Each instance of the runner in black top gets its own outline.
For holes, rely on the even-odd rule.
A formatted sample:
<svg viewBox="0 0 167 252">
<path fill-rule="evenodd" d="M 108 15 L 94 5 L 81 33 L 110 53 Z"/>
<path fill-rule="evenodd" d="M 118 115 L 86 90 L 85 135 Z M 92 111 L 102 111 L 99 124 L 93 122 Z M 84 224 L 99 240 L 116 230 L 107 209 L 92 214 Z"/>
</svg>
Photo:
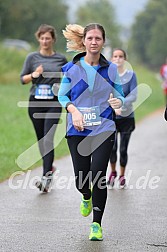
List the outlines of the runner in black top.
<svg viewBox="0 0 167 252">
<path fill-rule="evenodd" d="M 46 24 L 42 24 L 38 29 L 35 35 L 39 43 L 40 48 L 38 52 L 33 52 L 27 55 L 23 67 L 22 71 L 20 76 L 22 84 L 27 84 L 32 82 L 32 86 L 30 90 L 29 107 L 28 111 L 34 127 L 38 141 L 39 148 L 43 161 L 43 174 L 41 181 L 38 185 L 42 191 L 47 191 L 48 189 L 46 185 L 52 176 L 55 169 L 53 168 L 54 154 L 54 146 L 53 141 L 56 128 L 58 123 L 62 108 L 57 98 L 56 89 L 57 86 L 60 82 L 61 72 L 61 68 L 67 61 L 64 55 L 62 55 L 54 51 L 53 47 L 56 40 L 56 33 L 54 27 Z"/>
</svg>

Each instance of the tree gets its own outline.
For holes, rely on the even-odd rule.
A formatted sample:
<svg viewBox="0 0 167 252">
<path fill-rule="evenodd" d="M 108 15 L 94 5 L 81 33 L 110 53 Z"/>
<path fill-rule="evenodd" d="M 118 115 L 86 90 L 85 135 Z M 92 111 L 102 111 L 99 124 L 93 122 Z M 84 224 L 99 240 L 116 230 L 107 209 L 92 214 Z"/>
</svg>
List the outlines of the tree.
<svg viewBox="0 0 167 252">
<path fill-rule="evenodd" d="M 93 0 L 85 2 L 85 5 L 81 6 L 76 13 L 76 22 L 79 24 L 84 26 L 91 22 L 96 23 L 100 23 L 105 29 L 107 38 L 110 43 L 111 47 L 116 47 L 121 46 L 121 42 L 119 38 L 120 27 L 117 25 L 115 15 L 114 9 L 113 7 L 108 0 Z"/>
<path fill-rule="evenodd" d="M 167 35 L 166 31 L 167 17 L 166 15 L 167 11 L 167 1 L 165 0 L 158 1 L 154 0 L 150 0 L 145 10 L 138 15 L 135 23 L 132 27 L 131 43 L 133 50 L 141 61 L 152 67 L 159 67 L 164 61 L 167 55 L 167 45 L 166 47 Z"/>
<path fill-rule="evenodd" d="M 167 24 L 167 15 L 159 17 L 155 24 L 151 29 L 150 34 L 151 32 L 151 38 L 146 54 L 147 52 L 147 56 L 148 60 L 152 66 L 158 67 L 164 63 L 167 57 L 167 38 L 166 25 L 164 24 Z"/>
<path fill-rule="evenodd" d="M 58 36 L 57 47 L 65 50 L 65 40 L 62 35 L 62 31 L 67 23 L 67 5 L 63 4 L 61 0 L 46 0 L 48 1 L 42 0 L 12 0 L 14 1 L 8 0 L 0 0 L 0 6 L 1 28 L 0 33 L 1 39 L 6 38 L 10 38 L 27 40 L 29 42 L 35 42 L 34 34 L 40 24 L 45 23 L 52 25 L 56 28 Z"/>
</svg>

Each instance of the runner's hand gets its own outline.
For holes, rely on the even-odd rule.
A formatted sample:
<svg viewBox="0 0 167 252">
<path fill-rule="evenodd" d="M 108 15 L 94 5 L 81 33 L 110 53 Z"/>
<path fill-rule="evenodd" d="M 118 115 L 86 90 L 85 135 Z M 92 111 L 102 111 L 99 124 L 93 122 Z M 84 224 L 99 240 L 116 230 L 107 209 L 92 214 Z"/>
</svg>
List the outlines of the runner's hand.
<svg viewBox="0 0 167 252">
<path fill-rule="evenodd" d="M 39 72 L 37 73 L 41 74 L 43 73 L 43 68 L 42 64 L 38 66 L 35 70 L 35 72 Z"/>
<path fill-rule="evenodd" d="M 111 92 L 110 97 L 108 101 L 110 105 L 113 109 L 119 109 L 122 105 L 122 101 L 120 99 L 116 98 L 114 98 L 112 93 Z"/>
<path fill-rule="evenodd" d="M 119 109 L 115 109 L 115 114 L 117 115 L 121 115 L 122 111 L 122 109 L 120 107 Z"/>
<path fill-rule="evenodd" d="M 84 119 L 82 113 L 76 109 L 75 111 L 70 114 L 72 114 L 72 118 L 73 124 L 75 129 L 79 131 L 83 131 L 84 129 L 84 125 L 83 127 L 84 121 Z"/>
<path fill-rule="evenodd" d="M 31 77 L 34 78 L 38 78 L 43 72 L 43 67 L 44 66 L 40 65 L 34 70 L 36 71 L 32 72 Z"/>
</svg>

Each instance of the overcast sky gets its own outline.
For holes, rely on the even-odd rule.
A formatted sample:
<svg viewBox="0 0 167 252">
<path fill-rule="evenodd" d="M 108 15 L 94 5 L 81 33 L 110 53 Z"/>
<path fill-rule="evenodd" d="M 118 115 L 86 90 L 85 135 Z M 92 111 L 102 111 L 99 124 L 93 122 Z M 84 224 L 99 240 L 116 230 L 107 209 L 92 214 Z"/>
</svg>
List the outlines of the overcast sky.
<svg viewBox="0 0 167 252">
<path fill-rule="evenodd" d="M 118 22 L 123 26 L 130 26 L 134 21 L 134 19 L 137 13 L 143 10 L 148 1 L 149 0 L 140 0 L 136 1 L 132 0 L 110 0 L 111 4 L 115 7 L 116 13 L 116 17 Z M 86 2 L 86 0 L 78 1 L 80 0 L 65 0 L 67 4 L 68 4 L 70 8 L 69 17 L 70 18 L 70 22 L 75 22 L 75 12 L 78 7 Z"/>
</svg>

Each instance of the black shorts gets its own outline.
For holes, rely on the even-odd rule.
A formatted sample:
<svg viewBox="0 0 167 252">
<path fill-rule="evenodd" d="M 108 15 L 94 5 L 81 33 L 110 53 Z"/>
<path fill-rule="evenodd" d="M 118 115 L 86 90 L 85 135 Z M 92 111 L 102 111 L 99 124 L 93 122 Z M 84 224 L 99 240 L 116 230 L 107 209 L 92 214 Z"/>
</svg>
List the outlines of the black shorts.
<svg viewBox="0 0 167 252">
<path fill-rule="evenodd" d="M 115 119 L 115 121 L 117 132 L 124 132 L 128 133 L 132 132 L 135 128 L 135 121 L 134 117 L 132 118 L 127 118 Z"/>
</svg>

